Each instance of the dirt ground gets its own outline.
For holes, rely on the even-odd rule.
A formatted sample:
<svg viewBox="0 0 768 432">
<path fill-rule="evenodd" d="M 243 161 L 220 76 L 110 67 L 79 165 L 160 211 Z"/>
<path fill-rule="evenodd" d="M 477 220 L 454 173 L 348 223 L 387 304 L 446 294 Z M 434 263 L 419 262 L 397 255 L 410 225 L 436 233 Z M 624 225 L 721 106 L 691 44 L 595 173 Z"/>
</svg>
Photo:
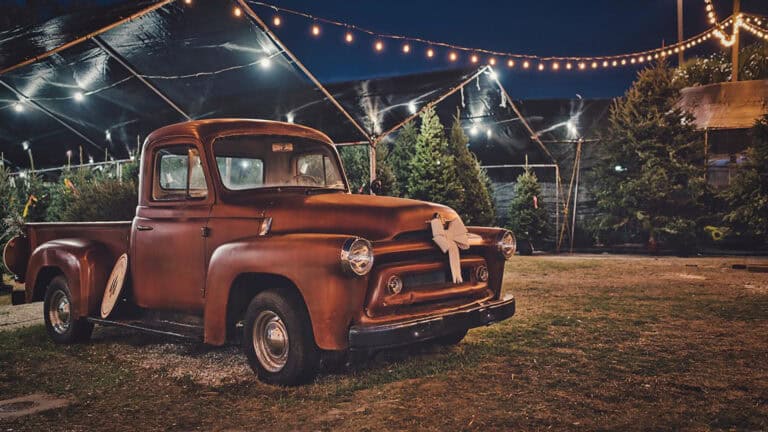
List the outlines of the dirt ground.
<svg viewBox="0 0 768 432">
<path fill-rule="evenodd" d="M 388 430 L 768 430 L 768 274 L 730 269 L 736 263 L 768 264 L 765 258 L 658 258 L 595 256 L 513 258 L 507 266 L 505 289 L 517 296 L 518 314 L 504 323 L 471 331 L 465 341 L 452 349 L 427 345 L 382 353 L 338 373 L 321 375 L 313 384 L 296 388 L 269 387 L 256 381 L 237 349 L 178 343 L 121 330 L 97 328 L 92 343 L 69 347 L 52 346 L 40 325 L 0 333 L 0 400 L 42 392 L 73 401 L 68 407 L 12 420 L 0 420 L 0 430 L 132 431 L 137 430 L 338 430 L 343 431 Z"/>
</svg>

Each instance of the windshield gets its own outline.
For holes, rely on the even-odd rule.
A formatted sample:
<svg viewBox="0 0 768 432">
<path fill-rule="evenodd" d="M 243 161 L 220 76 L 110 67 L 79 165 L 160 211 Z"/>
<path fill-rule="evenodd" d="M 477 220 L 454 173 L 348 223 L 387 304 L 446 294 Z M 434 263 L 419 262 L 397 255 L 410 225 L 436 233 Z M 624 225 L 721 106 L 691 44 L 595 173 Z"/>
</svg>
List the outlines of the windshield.
<svg viewBox="0 0 768 432">
<path fill-rule="evenodd" d="M 246 190 L 263 188 L 290 187 L 325 188 L 345 190 L 345 184 L 335 151 L 325 143 L 294 137 L 241 135 L 218 138 L 213 145 L 215 160 L 222 183 L 228 190 Z"/>
</svg>

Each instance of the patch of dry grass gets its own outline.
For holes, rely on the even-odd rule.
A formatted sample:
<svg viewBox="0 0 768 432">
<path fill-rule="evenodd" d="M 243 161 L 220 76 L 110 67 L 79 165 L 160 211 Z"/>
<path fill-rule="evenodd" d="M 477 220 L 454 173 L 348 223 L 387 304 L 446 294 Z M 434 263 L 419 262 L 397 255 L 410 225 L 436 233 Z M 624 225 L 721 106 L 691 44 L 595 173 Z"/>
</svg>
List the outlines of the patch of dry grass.
<svg viewBox="0 0 768 432">
<path fill-rule="evenodd" d="M 516 257 L 507 266 L 506 289 L 516 294 L 519 314 L 504 323 L 471 331 L 463 343 L 451 349 L 427 345 L 383 353 L 344 372 L 322 375 L 311 385 L 289 389 L 265 386 L 254 379 L 236 349 L 180 344 L 112 329 L 98 330 L 91 344 L 69 347 L 52 346 L 40 327 L 0 334 L 0 393 L 9 397 L 39 391 L 76 398 L 76 403 L 66 409 L 0 424 L 0 429 L 41 430 L 65 427 L 74 430 L 226 430 L 456 430 L 584 430 L 729 429 L 766 430 L 768 424 L 768 275 L 729 269 L 734 260 L 610 257 Z"/>
</svg>

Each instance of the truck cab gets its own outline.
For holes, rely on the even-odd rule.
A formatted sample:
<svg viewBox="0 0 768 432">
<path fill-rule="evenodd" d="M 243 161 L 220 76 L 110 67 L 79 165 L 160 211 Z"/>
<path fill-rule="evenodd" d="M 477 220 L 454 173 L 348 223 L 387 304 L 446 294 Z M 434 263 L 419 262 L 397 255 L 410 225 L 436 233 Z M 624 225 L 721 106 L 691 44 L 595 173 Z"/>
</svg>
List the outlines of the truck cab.
<svg viewBox="0 0 768 432">
<path fill-rule="evenodd" d="M 515 314 L 514 298 L 501 296 L 505 261 L 515 253 L 515 237 L 507 230 L 485 227 L 465 227 L 455 211 L 439 204 L 391 197 L 351 194 L 338 153 L 329 138 L 316 130 L 293 124 L 254 120 L 222 119 L 186 122 L 161 128 L 147 138 L 142 149 L 137 210 L 133 221 L 105 223 L 28 223 L 24 234 L 10 241 L 3 254 L 6 264 L 26 286 L 23 302 L 44 300 L 47 331 L 56 342 L 70 343 L 88 339 L 94 324 L 119 325 L 180 335 L 154 326 L 158 321 L 183 327 L 205 343 L 219 345 L 238 340 L 255 373 L 267 383 L 298 384 L 316 375 L 322 355 L 385 348 L 433 339 L 445 343 L 458 343 L 470 328 L 503 320 Z M 125 254 L 128 266 L 117 310 L 107 317 L 100 317 L 100 307 L 114 264 Z M 150 321 L 149 316 L 181 317 Z"/>
</svg>

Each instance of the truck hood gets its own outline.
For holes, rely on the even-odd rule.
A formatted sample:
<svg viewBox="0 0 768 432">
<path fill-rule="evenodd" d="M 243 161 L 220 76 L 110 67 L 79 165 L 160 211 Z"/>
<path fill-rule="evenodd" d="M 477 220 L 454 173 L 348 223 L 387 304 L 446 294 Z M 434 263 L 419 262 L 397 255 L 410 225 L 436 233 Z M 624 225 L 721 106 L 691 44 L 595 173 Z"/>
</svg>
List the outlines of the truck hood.
<svg viewBox="0 0 768 432">
<path fill-rule="evenodd" d="M 342 193 L 327 193 L 312 195 L 301 193 L 288 193 L 282 192 L 259 197 L 258 202 L 267 204 L 259 206 L 259 214 L 272 218 L 272 234 L 301 233 L 347 234 L 363 237 L 373 241 L 391 239 L 400 233 L 423 231 L 428 230 L 428 221 L 438 214 L 447 220 L 452 220 L 458 217 L 457 213 L 447 206 L 423 201 L 382 196 L 361 195 Z"/>
</svg>

